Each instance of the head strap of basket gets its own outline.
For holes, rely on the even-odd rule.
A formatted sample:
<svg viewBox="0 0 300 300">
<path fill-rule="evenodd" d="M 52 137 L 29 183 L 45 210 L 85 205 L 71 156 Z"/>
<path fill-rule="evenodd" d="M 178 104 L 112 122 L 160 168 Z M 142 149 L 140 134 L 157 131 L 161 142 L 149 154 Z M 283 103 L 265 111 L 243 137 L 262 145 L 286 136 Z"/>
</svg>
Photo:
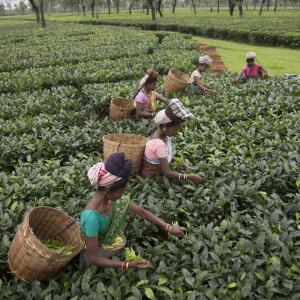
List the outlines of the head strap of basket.
<svg viewBox="0 0 300 300">
<path fill-rule="evenodd" d="M 105 163 L 100 162 L 92 166 L 89 170 L 87 175 L 90 180 L 91 185 L 96 189 L 100 187 L 112 186 L 116 181 L 116 184 L 119 183 L 122 185 L 123 181 L 127 181 L 132 171 L 132 161 L 128 159 L 125 159 L 125 154 L 122 152 L 116 153 L 111 154 Z"/>
<path fill-rule="evenodd" d="M 195 117 L 188 109 L 183 106 L 179 99 L 175 98 L 171 99 L 170 103 L 166 109 L 158 112 L 153 121 L 158 125 L 162 124 L 166 124 L 172 122 L 175 124 L 179 124 L 187 120 L 193 120 Z"/>
</svg>

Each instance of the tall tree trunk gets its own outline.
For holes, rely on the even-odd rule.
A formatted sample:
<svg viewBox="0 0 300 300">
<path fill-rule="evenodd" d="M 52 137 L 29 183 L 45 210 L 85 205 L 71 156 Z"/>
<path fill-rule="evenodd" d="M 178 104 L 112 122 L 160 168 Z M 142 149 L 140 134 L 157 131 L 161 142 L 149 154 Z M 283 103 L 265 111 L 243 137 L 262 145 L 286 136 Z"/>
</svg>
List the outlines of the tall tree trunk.
<svg viewBox="0 0 300 300">
<path fill-rule="evenodd" d="M 269 11 L 270 1 L 271 0 L 268 0 L 267 3 L 267 11 Z"/>
<path fill-rule="evenodd" d="M 173 0 L 172 6 L 173 8 L 172 13 L 175 13 L 176 3 L 177 5 L 177 0 Z"/>
<path fill-rule="evenodd" d="M 81 0 L 81 4 L 84 18 L 86 16 L 86 12 L 85 7 L 84 0 Z"/>
<path fill-rule="evenodd" d="M 157 4 L 157 8 L 158 12 L 160 15 L 160 17 L 164 17 L 163 16 L 161 9 L 162 0 L 158 0 Z"/>
<path fill-rule="evenodd" d="M 50 18 L 52 13 L 51 10 L 51 0 L 48 0 L 48 14 Z"/>
<path fill-rule="evenodd" d="M 275 0 L 274 7 L 274 12 L 276 12 L 277 8 L 277 4 L 278 0 Z"/>
<path fill-rule="evenodd" d="M 106 3 L 107 1 L 108 10 L 108 14 L 111 14 L 111 0 L 107 0 Z"/>
<path fill-rule="evenodd" d="M 191 0 L 191 2 L 194 12 L 195 15 L 196 13 L 196 9 L 194 0 Z"/>
<path fill-rule="evenodd" d="M 132 5 L 133 7 L 133 1 L 130 1 L 129 6 L 129 13 L 131 16 Z"/>
<path fill-rule="evenodd" d="M 287 8 L 287 0 L 285 0 L 284 10 L 285 9 Z"/>
<path fill-rule="evenodd" d="M 119 14 L 119 4 L 120 4 L 119 0 L 116 1 L 117 14 Z"/>
<path fill-rule="evenodd" d="M 46 26 L 44 15 L 43 0 L 39 0 L 40 4 L 40 10 L 41 18 L 41 22 L 42 28 L 45 28 Z"/>
<path fill-rule="evenodd" d="M 235 6 L 235 1 L 231 0 L 228 0 L 229 10 L 231 16 L 233 16 L 233 14 Z"/>
<path fill-rule="evenodd" d="M 98 1 L 96 0 L 95 3 L 94 9 L 96 16 L 97 20 L 98 18 Z"/>
<path fill-rule="evenodd" d="M 248 4 L 247 0 L 245 0 L 246 11 L 247 9 L 248 11 Z"/>
<path fill-rule="evenodd" d="M 95 7 L 95 0 L 92 0 L 91 4 L 92 16 L 93 18 L 95 15 L 94 11 Z"/>
<path fill-rule="evenodd" d="M 152 16 L 152 20 L 155 21 L 156 19 L 155 12 L 155 8 L 153 4 L 153 1 L 155 0 L 151 0 L 150 4 Z"/>
<path fill-rule="evenodd" d="M 243 6 L 242 8 L 243 4 L 243 0 L 239 0 L 237 1 L 238 3 L 239 15 L 242 19 L 243 15 Z"/>
<path fill-rule="evenodd" d="M 80 0 L 78 0 L 77 5 L 77 10 L 79 16 L 80 13 Z M 73 10 L 72 11 L 73 13 Z"/>
<path fill-rule="evenodd" d="M 262 0 L 261 3 L 259 15 L 263 14 L 262 13 L 263 6 L 265 2 L 265 0 Z"/>
<path fill-rule="evenodd" d="M 217 3 L 217 12 L 219 13 L 220 4 L 220 0 L 218 0 Z"/>
<path fill-rule="evenodd" d="M 147 6 L 147 15 L 149 15 L 149 6 Z"/>
<path fill-rule="evenodd" d="M 33 11 L 35 12 L 38 25 L 40 22 L 40 13 L 39 9 L 36 5 L 34 1 L 35 0 L 29 0 L 30 4 L 31 3 Z"/>
</svg>

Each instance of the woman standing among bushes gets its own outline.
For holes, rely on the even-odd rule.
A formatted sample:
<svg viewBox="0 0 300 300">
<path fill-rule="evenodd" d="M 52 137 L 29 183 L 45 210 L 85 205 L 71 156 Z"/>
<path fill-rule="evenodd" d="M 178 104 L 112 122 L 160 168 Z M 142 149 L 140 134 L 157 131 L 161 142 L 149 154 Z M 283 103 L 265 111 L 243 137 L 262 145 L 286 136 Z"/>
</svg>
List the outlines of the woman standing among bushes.
<svg viewBox="0 0 300 300">
<path fill-rule="evenodd" d="M 141 173 L 141 177 L 151 177 L 157 175 L 163 175 L 170 179 L 191 180 L 195 183 L 198 184 L 202 182 L 202 176 L 183 174 L 170 170 L 170 164 L 174 158 L 173 158 L 171 137 L 175 135 L 180 126 L 180 124 L 186 120 L 194 119 L 194 115 L 187 110 L 178 99 L 172 99 L 170 103 L 166 109 L 158 112 L 153 121 L 159 126 L 159 129 L 154 132 L 146 145 L 143 160 L 143 165 Z M 187 165 L 183 162 L 181 166 L 183 167 L 187 167 Z"/>
<path fill-rule="evenodd" d="M 131 211 L 138 215 L 142 218 L 160 227 L 174 236 L 183 237 L 184 234 L 179 225 L 172 226 L 166 223 L 148 211 L 131 202 L 129 198 L 123 195 L 128 180 L 132 170 L 132 161 L 125 159 L 124 153 L 114 153 L 108 159 L 105 164 L 102 162 L 95 164 L 88 172 L 88 176 L 93 187 L 98 190 L 96 194 L 86 206 L 81 214 L 80 220 L 82 237 L 86 248 L 81 255 L 85 260 L 87 257 L 89 264 L 104 267 L 122 267 L 123 269 L 132 268 L 143 269 L 148 268 L 149 262 L 143 259 L 139 261 L 126 262 L 112 260 L 98 255 L 99 244 L 110 244 L 114 242 L 117 236 L 122 229 L 127 218 L 128 213 Z"/>
<path fill-rule="evenodd" d="M 135 98 L 135 102 L 136 112 L 137 116 L 144 117 L 152 117 L 156 115 L 156 100 L 159 100 L 168 105 L 169 101 L 160 95 L 156 92 L 155 91 L 159 75 L 160 74 L 152 69 L 151 69 L 149 70 L 148 70 L 146 75 L 141 80 L 140 84 L 143 88 L 137 95 Z"/>
<path fill-rule="evenodd" d="M 217 95 L 219 94 L 216 90 L 212 90 L 212 89 L 209 85 L 205 85 L 204 82 L 202 73 L 206 71 L 212 63 L 212 62 L 211 58 L 207 55 L 203 56 L 200 56 L 199 61 L 198 68 L 192 73 L 191 78 L 191 83 L 189 87 L 191 91 L 199 91 L 201 90 L 205 92 L 209 92 Z"/>
</svg>

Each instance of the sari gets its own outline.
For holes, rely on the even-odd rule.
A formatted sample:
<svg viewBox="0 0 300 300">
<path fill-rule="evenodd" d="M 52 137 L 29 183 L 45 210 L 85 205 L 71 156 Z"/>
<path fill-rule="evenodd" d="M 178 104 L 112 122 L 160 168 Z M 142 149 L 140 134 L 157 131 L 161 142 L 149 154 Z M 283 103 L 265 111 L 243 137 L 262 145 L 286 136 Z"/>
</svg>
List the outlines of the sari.
<svg viewBox="0 0 300 300">
<path fill-rule="evenodd" d="M 122 196 L 119 200 L 113 201 L 112 205 L 111 214 L 105 228 L 98 232 L 98 236 L 99 244 L 110 244 L 114 242 L 119 233 L 122 229 L 126 220 L 131 207 L 131 199 L 126 196 Z M 85 234 L 81 229 L 81 235 L 84 245 L 85 250 L 86 248 L 86 238 Z"/>
</svg>

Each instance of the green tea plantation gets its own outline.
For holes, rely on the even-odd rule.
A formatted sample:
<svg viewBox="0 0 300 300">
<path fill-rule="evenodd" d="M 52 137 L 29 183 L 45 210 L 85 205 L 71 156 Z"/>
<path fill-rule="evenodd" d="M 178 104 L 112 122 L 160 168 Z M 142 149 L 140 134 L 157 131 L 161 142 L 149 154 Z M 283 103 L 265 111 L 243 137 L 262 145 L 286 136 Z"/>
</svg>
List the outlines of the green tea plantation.
<svg viewBox="0 0 300 300">
<path fill-rule="evenodd" d="M 176 68 L 190 75 L 200 55 L 190 35 L 158 31 L 146 31 L 136 28 L 49 22 L 44 30 L 37 27 L 34 22 L 1 19 L 0 46 L 0 221 L 0 274 L 1 299 L 132 299 L 211 299 L 300 299 L 300 98 L 299 81 L 277 77 L 259 78 L 243 83 L 233 84 L 236 73 L 204 74 L 205 82 L 219 91 L 219 95 L 183 92 L 176 94 L 164 94 L 168 99 L 179 98 L 197 118 L 193 122 L 182 124 L 174 141 L 176 156 L 183 157 L 188 165 L 188 172 L 200 174 L 205 181 L 197 186 L 187 181 L 169 180 L 163 177 L 143 179 L 135 174 L 125 189 L 131 199 L 169 223 L 177 221 L 186 234 L 182 240 L 131 214 L 124 230 L 128 245 L 151 263 L 146 270 L 89 267 L 83 274 L 80 270 L 80 260 L 77 256 L 56 275 L 41 283 L 25 284 L 17 280 L 9 270 L 7 260 L 9 247 L 26 213 L 33 207 L 42 205 L 60 209 L 78 221 L 81 210 L 93 196 L 94 191 L 85 175 L 90 166 L 103 158 L 103 135 L 113 133 L 137 133 L 149 137 L 156 127 L 150 119 L 133 118 L 115 122 L 108 119 L 110 101 L 116 97 L 132 98 L 139 87 L 140 80 L 150 67 L 161 73 L 157 91 L 162 94 L 164 81 L 170 68 Z M 125 250 L 113 259 L 124 260 Z"/>
</svg>

